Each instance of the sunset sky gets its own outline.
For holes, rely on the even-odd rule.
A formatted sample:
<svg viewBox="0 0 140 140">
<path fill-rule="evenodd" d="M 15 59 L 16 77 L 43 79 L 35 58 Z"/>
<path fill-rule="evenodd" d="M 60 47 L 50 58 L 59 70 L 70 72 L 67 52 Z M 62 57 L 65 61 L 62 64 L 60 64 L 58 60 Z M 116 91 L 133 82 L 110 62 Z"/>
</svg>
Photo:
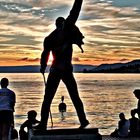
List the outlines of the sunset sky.
<svg viewBox="0 0 140 140">
<path fill-rule="evenodd" d="M 73 58 L 73 64 L 86 64 L 97 65 L 105 63 L 127 62 L 136 59 L 140 59 L 140 0 L 84 0 L 81 13 L 79 18 L 76 24 L 80 29 L 86 38 L 84 40 L 85 44 L 83 47 L 85 52 L 82 54 L 79 48 L 75 44 L 73 47 L 74 51 Z M 62 16 L 67 17 L 74 1 L 75 0 L 10 0 L 0 0 L 0 66 L 15 65 L 39 65 L 40 56 L 42 51 L 42 45 L 44 37 L 48 35 L 51 31 L 55 29 L 55 20 L 58 16 Z"/>
</svg>

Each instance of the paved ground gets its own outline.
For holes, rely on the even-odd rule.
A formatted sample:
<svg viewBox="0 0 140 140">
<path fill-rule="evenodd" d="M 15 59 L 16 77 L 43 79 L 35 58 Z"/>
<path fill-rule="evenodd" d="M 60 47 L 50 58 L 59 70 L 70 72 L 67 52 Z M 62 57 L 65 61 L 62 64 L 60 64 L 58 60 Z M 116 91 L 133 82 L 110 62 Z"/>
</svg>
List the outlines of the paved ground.
<svg viewBox="0 0 140 140">
<path fill-rule="evenodd" d="M 139 137 L 135 138 L 137 137 L 131 138 L 115 138 L 108 136 L 102 136 L 102 140 L 140 140 L 140 137 Z"/>
</svg>

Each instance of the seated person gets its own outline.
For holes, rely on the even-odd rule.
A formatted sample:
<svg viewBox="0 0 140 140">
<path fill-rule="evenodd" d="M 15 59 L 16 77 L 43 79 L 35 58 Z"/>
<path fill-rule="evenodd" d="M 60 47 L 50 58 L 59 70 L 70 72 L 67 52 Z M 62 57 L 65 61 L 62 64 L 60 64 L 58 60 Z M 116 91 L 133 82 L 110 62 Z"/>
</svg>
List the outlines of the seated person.
<svg viewBox="0 0 140 140">
<path fill-rule="evenodd" d="M 32 130 L 32 125 L 36 125 L 34 124 L 39 123 L 39 122 L 40 121 L 36 120 L 37 112 L 33 110 L 30 111 L 26 114 L 28 114 L 28 118 L 21 126 L 19 131 L 20 139 L 21 140 L 28 140 L 28 133 L 31 128 Z M 28 132 L 25 131 L 24 128 L 27 128 Z"/>
<path fill-rule="evenodd" d="M 137 136 L 138 134 L 138 129 L 139 119 L 135 117 L 136 111 L 137 110 L 131 110 L 131 116 L 132 116 L 129 120 L 130 122 L 130 124 L 129 131 L 130 129 L 129 136 Z"/>
<path fill-rule="evenodd" d="M 111 134 L 112 137 L 127 137 L 128 136 L 128 132 L 130 124 L 129 120 L 126 119 L 124 113 L 120 113 L 119 115 L 120 121 L 118 123 L 118 129 L 117 129 L 112 133 Z"/>
</svg>

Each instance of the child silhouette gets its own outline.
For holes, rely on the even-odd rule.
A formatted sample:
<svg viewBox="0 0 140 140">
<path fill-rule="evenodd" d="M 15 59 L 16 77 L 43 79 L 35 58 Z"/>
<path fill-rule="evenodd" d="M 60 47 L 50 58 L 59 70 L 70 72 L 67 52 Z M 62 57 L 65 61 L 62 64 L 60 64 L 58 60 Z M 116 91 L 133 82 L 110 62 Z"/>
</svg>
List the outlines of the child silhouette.
<svg viewBox="0 0 140 140">
<path fill-rule="evenodd" d="M 21 140 L 28 140 L 28 133 L 31 128 L 32 130 L 32 125 L 36 125 L 34 124 L 39 123 L 39 122 L 40 121 L 36 120 L 37 112 L 33 110 L 30 111 L 26 114 L 28 114 L 28 118 L 21 126 L 19 131 L 20 139 Z M 24 128 L 27 128 L 28 132 L 25 131 Z"/>
</svg>

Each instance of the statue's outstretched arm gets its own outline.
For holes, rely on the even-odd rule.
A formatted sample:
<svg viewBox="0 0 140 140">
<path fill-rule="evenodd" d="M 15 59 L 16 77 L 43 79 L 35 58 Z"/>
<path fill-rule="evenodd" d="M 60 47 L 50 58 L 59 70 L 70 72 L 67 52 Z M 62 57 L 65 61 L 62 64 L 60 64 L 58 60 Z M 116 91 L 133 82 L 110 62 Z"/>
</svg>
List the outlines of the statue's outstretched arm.
<svg viewBox="0 0 140 140">
<path fill-rule="evenodd" d="M 66 22 L 73 24 L 75 24 L 79 16 L 79 15 L 81 8 L 83 0 L 75 0 L 75 1 L 69 15 L 66 19 Z"/>
</svg>

